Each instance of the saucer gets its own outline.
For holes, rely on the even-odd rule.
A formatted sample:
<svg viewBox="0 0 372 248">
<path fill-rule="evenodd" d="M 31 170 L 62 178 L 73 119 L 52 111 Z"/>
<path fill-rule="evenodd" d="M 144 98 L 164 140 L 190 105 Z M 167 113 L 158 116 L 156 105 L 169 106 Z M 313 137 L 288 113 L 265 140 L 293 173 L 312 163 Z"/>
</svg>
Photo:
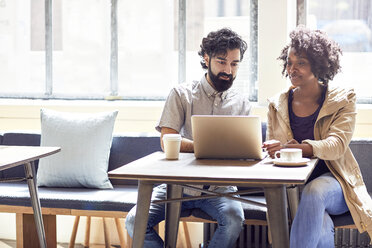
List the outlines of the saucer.
<svg viewBox="0 0 372 248">
<path fill-rule="evenodd" d="M 273 162 L 275 165 L 280 166 L 288 167 L 291 166 L 304 166 L 308 164 L 306 163 L 310 161 L 310 159 L 308 158 L 302 158 L 298 161 L 283 161 L 279 159 L 274 159 Z"/>
</svg>

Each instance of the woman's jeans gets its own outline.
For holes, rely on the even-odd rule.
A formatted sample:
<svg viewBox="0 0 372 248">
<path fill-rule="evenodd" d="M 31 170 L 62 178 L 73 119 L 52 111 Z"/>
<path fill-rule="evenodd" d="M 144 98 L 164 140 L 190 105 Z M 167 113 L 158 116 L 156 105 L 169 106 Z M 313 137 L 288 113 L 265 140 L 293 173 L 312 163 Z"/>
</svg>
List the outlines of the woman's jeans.
<svg viewBox="0 0 372 248">
<path fill-rule="evenodd" d="M 240 202 L 225 198 L 226 197 L 218 197 L 214 198 L 182 202 L 181 212 L 189 211 L 187 215 L 191 213 L 191 209 L 199 208 L 209 215 L 218 222 L 218 226 L 208 246 L 211 248 L 218 247 L 225 248 L 232 247 L 238 238 L 242 228 L 244 220 L 244 213 Z M 148 223 L 146 233 L 144 245 L 145 248 L 163 248 L 163 241 L 153 228 L 155 226 L 160 222 L 165 219 L 165 204 L 151 204 L 150 206 Z M 133 237 L 135 214 L 136 216 L 136 207 L 131 209 L 126 218 L 126 227 L 130 236 Z M 166 185 L 160 185 L 154 189 L 152 196 L 152 200 L 156 200 L 165 199 L 166 193 Z M 217 188 L 215 191 L 222 193 L 235 191 L 233 187 Z"/>
<path fill-rule="evenodd" d="M 343 194 L 342 189 L 339 183 L 330 172 L 324 174 L 313 180 L 304 187 L 297 212 L 291 229 L 290 240 L 290 248 L 334 248 L 334 225 L 330 215 L 338 215 L 347 212 L 348 210 Z"/>
</svg>

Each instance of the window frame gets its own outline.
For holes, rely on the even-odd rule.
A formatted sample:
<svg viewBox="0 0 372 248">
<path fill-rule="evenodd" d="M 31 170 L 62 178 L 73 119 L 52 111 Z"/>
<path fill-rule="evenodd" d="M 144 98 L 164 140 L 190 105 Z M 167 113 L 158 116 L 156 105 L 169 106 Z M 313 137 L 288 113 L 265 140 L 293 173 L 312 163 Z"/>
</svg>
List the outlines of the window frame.
<svg viewBox="0 0 372 248">
<path fill-rule="evenodd" d="M 110 81 L 109 94 L 105 95 L 57 94 L 53 93 L 53 34 L 52 30 L 53 24 L 53 0 L 45 0 L 45 76 L 45 89 L 44 94 L 37 94 L 24 92 L 19 94 L 1 93 L 0 98 L 29 99 L 45 99 L 68 100 L 148 100 L 152 101 L 165 100 L 165 97 L 161 98 L 157 97 L 123 97 L 119 95 L 118 88 L 119 83 L 118 79 L 118 15 L 117 10 L 118 0 L 110 0 L 110 31 L 111 35 L 110 40 Z M 257 101 L 257 79 L 258 65 L 257 61 L 258 55 L 258 20 L 257 16 L 258 10 L 258 0 L 250 0 L 250 7 L 253 8 L 251 19 L 250 31 L 256 41 L 250 38 L 249 45 L 249 50 L 256 63 L 249 63 L 251 74 L 250 72 L 249 99 L 252 101 Z M 185 82 L 186 78 L 186 27 L 186 4 L 187 0 L 176 0 L 178 3 L 178 71 L 178 83 Z"/>
<path fill-rule="evenodd" d="M 301 24 L 306 26 L 307 20 L 307 0 L 297 0 L 296 7 L 296 24 L 299 25 Z M 372 104 L 372 97 L 358 97 L 357 95 L 357 104 Z"/>
</svg>

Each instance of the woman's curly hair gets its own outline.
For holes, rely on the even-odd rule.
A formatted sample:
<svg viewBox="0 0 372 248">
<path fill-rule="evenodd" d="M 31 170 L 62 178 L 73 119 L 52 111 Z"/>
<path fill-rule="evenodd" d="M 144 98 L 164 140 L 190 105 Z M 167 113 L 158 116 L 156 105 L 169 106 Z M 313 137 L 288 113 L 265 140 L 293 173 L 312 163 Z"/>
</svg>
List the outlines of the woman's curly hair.
<svg viewBox="0 0 372 248">
<path fill-rule="evenodd" d="M 310 63 L 312 72 L 317 79 L 327 85 L 341 69 L 339 58 L 342 54 L 342 50 L 336 42 L 329 38 L 325 32 L 318 30 L 311 30 L 303 26 L 299 26 L 289 34 L 291 40 L 289 44 L 284 47 L 278 59 L 279 60 L 283 61 L 283 67 L 282 74 L 287 77 L 288 75 L 287 70 L 286 72 L 288 52 L 290 48 L 294 48 L 298 54 L 305 54 Z"/>
<path fill-rule="evenodd" d="M 202 39 L 202 43 L 200 46 L 201 50 L 198 53 L 201 58 L 201 64 L 204 70 L 208 68 L 204 60 L 204 55 L 206 54 L 211 57 L 221 54 L 226 54 L 228 50 L 236 49 L 240 49 L 240 62 L 243 58 L 244 53 L 247 49 L 247 43 L 235 32 L 228 28 L 224 28 L 214 32 L 210 32 L 206 37 Z"/>
</svg>

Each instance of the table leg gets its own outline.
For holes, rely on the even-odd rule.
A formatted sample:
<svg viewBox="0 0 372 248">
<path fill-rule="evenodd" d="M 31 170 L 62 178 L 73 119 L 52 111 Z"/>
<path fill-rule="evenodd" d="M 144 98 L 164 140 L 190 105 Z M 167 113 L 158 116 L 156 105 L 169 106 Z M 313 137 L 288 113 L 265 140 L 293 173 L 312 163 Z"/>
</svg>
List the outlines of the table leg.
<svg viewBox="0 0 372 248">
<path fill-rule="evenodd" d="M 175 202 L 171 203 L 167 203 L 166 205 L 165 226 L 165 247 L 168 248 L 176 248 L 178 230 L 181 208 L 181 202 Z M 177 185 L 168 184 L 167 187 L 167 199 L 175 198 L 179 198 L 182 197 L 183 192 L 183 188 L 181 186 Z"/>
<path fill-rule="evenodd" d="M 153 188 L 153 183 L 148 182 L 139 180 L 138 187 L 138 192 L 136 210 L 136 214 L 134 227 L 133 242 L 133 248 L 143 248 L 148 218 L 149 214 L 149 210 Z"/>
<path fill-rule="evenodd" d="M 299 203 L 299 187 L 295 186 L 297 187 L 287 188 L 288 205 L 290 212 L 290 220 L 292 224 L 297 211 Z"/>
<path fill-rule="evenodd" d="M 280 186 L 278 187 L 268 187 L 264 188 L 266 201 L 267 202 L 268 214 L 268 219 L 269 227 L 271 231 L 272 243 L 273 248 L 289 248 L 289 233 L 288 220 L 287 205 L 286 190 L 285 186 Z"/>
<path fill-rule="evenodd" d="M 38 236 L 41 248 L 45 248 L 47 247 L 46 242 L 44 226 L 42 216 L 40 202 L 38 195 L 37 187 L 35 178 L 34 178 L 36 174 L 35 171 L 35 167 L 34 162 L 30 162 L 25 164 L 25 172 L 29 190 L 32 207 L 33 209 L 36 226 Z"/>
</svg>

